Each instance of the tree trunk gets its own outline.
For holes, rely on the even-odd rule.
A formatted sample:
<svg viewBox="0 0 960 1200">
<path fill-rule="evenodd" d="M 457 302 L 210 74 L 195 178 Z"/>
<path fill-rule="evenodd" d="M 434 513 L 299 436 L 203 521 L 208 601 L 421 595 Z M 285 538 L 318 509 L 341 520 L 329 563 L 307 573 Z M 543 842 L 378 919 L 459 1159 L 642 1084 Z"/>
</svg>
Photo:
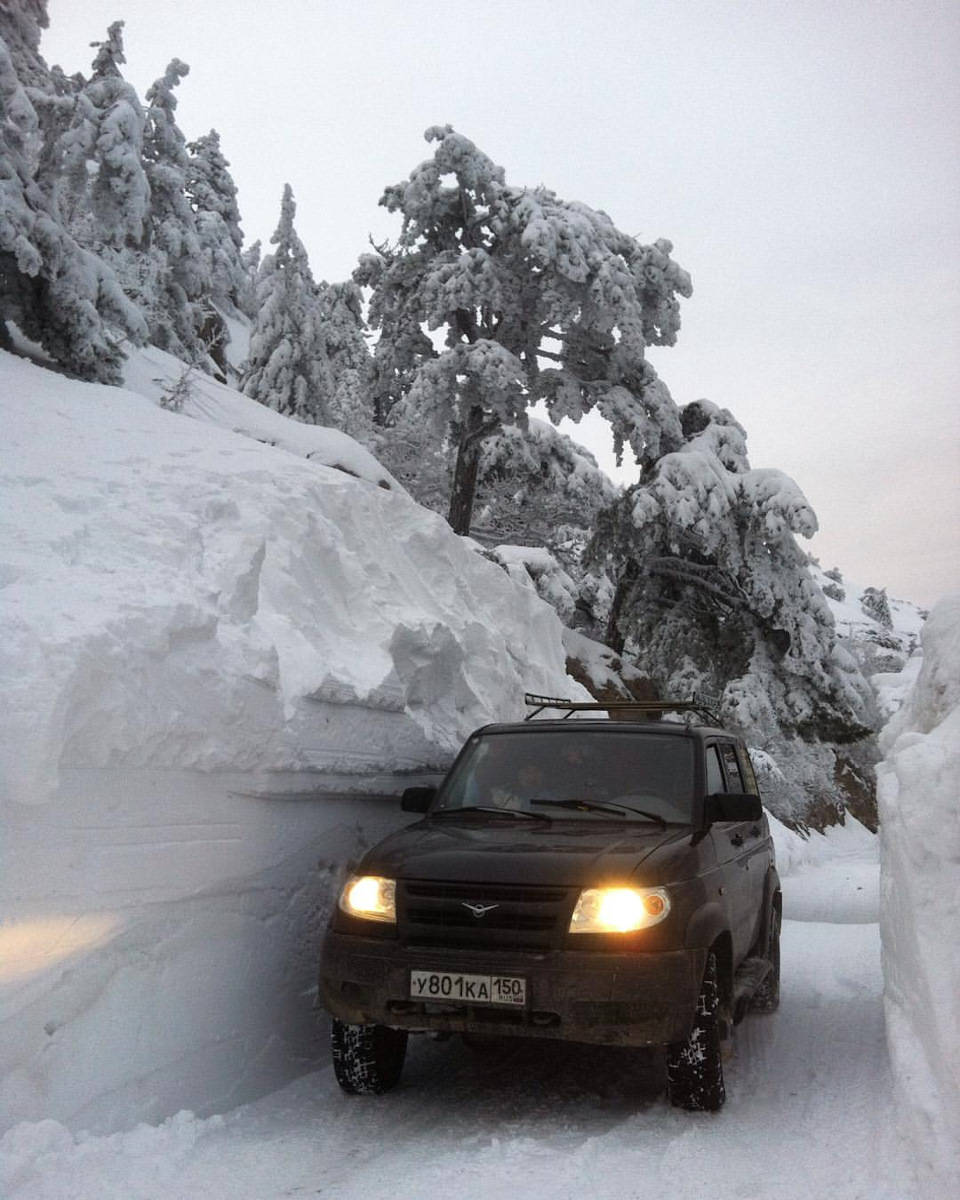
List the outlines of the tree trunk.
<svg viewBox="0 0 960 1200">
<path fill-rule="evenodd" d="M 610 611 L 605 638 L 606 644 L 618 654 L 622 654 L 625 642 L 625 635 L 621 630 L 620 624 L 624 605 L 639 576 L 639 567 L 635 560 L 629 558 L 617 583 Z"/>
<path fill-rule="evenodd" d="M 448 521 L 454 532 L 463 536 L 469 535 L 476 492 L 483 436 L 490 431 L 483 409 L 474 405 L 469 411 L 467 422 L 459 443 L 450 502 Z"/>
</svg>

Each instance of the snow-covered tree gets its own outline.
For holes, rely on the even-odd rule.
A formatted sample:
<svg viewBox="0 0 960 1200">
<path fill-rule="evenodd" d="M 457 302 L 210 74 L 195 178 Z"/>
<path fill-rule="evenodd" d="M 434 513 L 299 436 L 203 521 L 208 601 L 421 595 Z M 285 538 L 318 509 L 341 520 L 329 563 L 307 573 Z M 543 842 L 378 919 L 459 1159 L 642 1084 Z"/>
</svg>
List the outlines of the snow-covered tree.
<svg viewBox="0 0 960 1200">
<path fill-rule="evenodd" d="M 50 26 L 46 0 L 0 0 L 0 37 L 6 45 L 13 69 L 23 87 L 43 88 L 47 86 L 49 71 L 39 52 L 41 32 Z"/>
<path fill-rule="evenodd" d="M 326 402 L 332 391 L 332 381 L 322 329 L 317 288 L 309 265 L 307 253 L 294 228 L 296 208 L 291 186 L 284 186 L 280 220 L 270 242 L 276 249 L 262 261 L 257 284 L 257 313 L 251 336 L 249 358 L 242 386 L 244 393 L 277 411 L 309 423 L 329 424 Z"/>
<path fill-rule="evenodd" d="M 591 532 L 599 512 L 614 502 L 618 490 L 600 469 L 591 453 L 546 422 L 531 418 L 526 429 L 507 425 L 487 439 L 483 447 L 479 471 L 474 536 L 486 542 L 513 542 L 530 546 L 555 547 L 558 537 L 568 541 L 574 528 Z"/>
<path fill-rule="evenodd" d="M 6 322 L 11 319 L 27 337 L 39 343 L 60 365 L 82 377 L 119 383 L 122 336 L 141 340 L 147 331 L 137 310 L 126 300 L 111 270 L 94 255 L 83 249 L 62 225 L 50 200 L 35 180 L 42 144 L 37 113 L 20 81 L 5 42 L 0 39 L 0 344 L 10 344 Z"/>
<path fill-rule="evenodd" d="M 124 280 L 138 293 L 147 316 L 152 343 L 186 360 L 195 360 L 205 352 L 201 336 L 207 317 L 202 299 L 209 294 L 210 282 L 204 270 L 204 261 L 195 216 L 185 190 L 189 163 L 185 138 L 177 123 L 175 90 L 190 68 L 176 58 L 146 92 L 147 105 L 142 158 L 151 194 L 144 241 L 133 262 L 137 278 Z"/>
<path fill-rule="evenodd" d="M 762 744 L 765 738 L 792 734 L 808 740 L 843 742 L 864 737 L 868 690 L 852 658 L 839 646 L 830 609 L 813 577 L 795 535 L 810 537 L 818 527 L 815 515 L 795 482 L 775 469 L 750 470 L 743 430 L 729 412 L 703 400 L 682 409 L 683 446 L 660 459 L 646 480 L 632 487 L 603 517 L 591 550 L 594 560 L 610 562 L 620 575 L 607 641 L 617 649 L 625 648 L 666 695 L 711 694 L 720 698 L 726 716 Z"/>
<path fill-rule="evenodd" d="M 328 421 L 365 444 L 375 446 L 372 396 L 373 380 L 373 360 L 364 335 L 363 299 L 359 287 L 352 282 L 319 285 L 319 320 L 323 338 L 323 350 L 328 364 L 331 391 L 325 402 Z"/>
<path fill-rule="evenodd" d="M 238 300 L 238 306 L 241 312 L 252 321 L 257 315 L 256 285 L 261 261 L 261 243 L 259 238 L 241 253 L 241 264 L 243 271 L 243 278 Z"/>
<path fill-rule="evenodd" d="M 244 267 L 241 258 L 243 242 L 236 185 L 229 171 L 229 163 L 222 153 L 219 134 L 212 130 L 187 146 L 189 153 L 186 175 L 186 191 L 195 215 L 204 263 L 204 273 L 210 284 L 209 297 L 213 303 L 232 312 L 238 309 L 244 282 Z"/>
<path fill-rule="evenodd" d="M 65 223 L 80 243 L 97 253 L 140 244 L 152 195 L 143 163 L 144 112 L 135 90 L 123 77 L 120 69 L 125 60 L 121 21 L 110 25 L 106 39 L 98 44 L 90 80 L 63 95 L 44 99 L 51 116 L 69 106 L 73 110 L 66 128 L 54 140 L 43 170 L 48 188 Z"/>
<path fill-rule="evenodd" d="M 647 345 L 673 344 L 679 325 L 678 295 L 690 295 L 690 278 L 671 258 L 669 241 L 645 245 L 618 230 L 603 212 L 561 200 L 545 188 L 527 189 L 507 186 L 503 170 L 449 126 L 427 130 L 427 140 L 436 143 L 434 155 L 384 194 L 381 203 L 404 219 L 398 242 L 362 259 L 354 279 L 373 288 L 369 322 L 379 331 L 376 396 L 379 420 L 396 419 L 398 405 L 452 433 L 457 452 L 448 520 L 457 532 L 469 532 L 484 440 L 504 426 L 525 424 L 527 408 L 542 398 L 553 421 L 596 409 L 610 422 L 618 455 L 627 443 L 643 465 L 682 443 L 676 407 L 643 354 Z M 438 354 L 427 332 L 444 330 L 445 346 Z"/>
<path fill-rule="evenodd" d="M 893 622 L 886 590 L 867 587 L 860 599 L 861 608 L 865 615 L 877 622 L 883 629 L 890 630 L 893 626 Z"/>
</svg>

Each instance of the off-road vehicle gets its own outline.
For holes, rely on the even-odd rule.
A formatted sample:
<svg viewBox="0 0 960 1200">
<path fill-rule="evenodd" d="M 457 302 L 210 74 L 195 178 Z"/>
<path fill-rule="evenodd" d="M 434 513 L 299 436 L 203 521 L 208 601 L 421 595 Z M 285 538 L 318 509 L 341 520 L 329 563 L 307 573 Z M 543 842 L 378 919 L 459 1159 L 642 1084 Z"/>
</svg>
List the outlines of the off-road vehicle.
<svg viewBox="0 0 960 1200">
<path fill-rule="evenodd" d="M 339 1085 L 349 1093 L 382 1093 L 398 1083 L 410 1032 L 504 1035 L 617 1045 L 665 1047 L 669 1099 L 683 1109 L 717 1110 L 725 1102 L 721 1042 L 749 1009 L 771 1012 L 778 1005 L 781 895 L 771 837 L 746 747 L 734 734 L 691 718 L 703 707 L 693 703 L 590 705 L 527 696 L 539 720 L 486 726 L 471 735 L 439 788 L 408 788 L 401 807 L 424 818 L 388 837 L 366 855 L 344 886 L 324 940 L 320 975 L 320 1000 L 332 1015 L 332 1058 Z M 564 712 L 563 718 L 541 717 L 543 710 Z"/>
</svg>

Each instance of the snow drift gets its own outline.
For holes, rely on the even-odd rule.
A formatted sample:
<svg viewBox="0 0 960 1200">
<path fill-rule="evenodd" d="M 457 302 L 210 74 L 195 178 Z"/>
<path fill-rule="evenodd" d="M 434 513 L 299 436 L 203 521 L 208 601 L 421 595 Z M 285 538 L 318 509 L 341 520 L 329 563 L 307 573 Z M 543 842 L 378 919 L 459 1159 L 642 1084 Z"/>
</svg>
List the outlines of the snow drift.
<svg viewBox="0 0 960 1200">
<path fill-rule="evenodd" d="M 935 607 L 922 634 L 923 662 L 911 693 L 880 738 L 885 760 L 877 770 L 882 839 L 881 872 L 881 919 L 887 1032 L 893 1068 L 905 1105 L 910 1142 L 922 1173 L 937 1195 L 956 1195 L 960 1187 L 958 1152 L 960 1145 L 960 967 L 958 963 L 960 916 L 960 595 Z"/>
<path fill-rule="evenodd" d="M 294 425 L 207 379 L 200 384 L 190 420 L 130 391 L 72 381 L 0 353 L 0 403 L 5 434 L 0 477 L 0 589 L 4 630 L 0 658 L 5 704 L 0 729 L 0 905 L 0 1124 L 51 1117 L 102 1130 L 190 1108 L 203 1112 L 241 1101 L 291 1076 L 315 1052 L 311 1005 L 316 939 L 333 887 L 349 860 L 400 818 L 395 796 L 403 781 L 444 766 L 468 730 L 488 720 L 519 717 L 524 689 L 570 694 L 558 619 L 552 610 L 453 535 L 441 519 L 415 505 L 362 449 L 343 435 Z"/>
</svg>

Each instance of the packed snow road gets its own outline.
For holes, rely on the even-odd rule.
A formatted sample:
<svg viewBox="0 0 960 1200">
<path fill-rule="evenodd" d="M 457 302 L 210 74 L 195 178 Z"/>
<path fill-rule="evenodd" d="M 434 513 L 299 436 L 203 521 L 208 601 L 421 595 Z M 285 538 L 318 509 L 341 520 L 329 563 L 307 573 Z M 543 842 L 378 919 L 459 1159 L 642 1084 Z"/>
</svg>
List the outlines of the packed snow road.
<svg viewBox="0 0 960 1200">
<path fill-rule="evenodd" d="M 883 1026 L 878 924 L 878 867 L 872 852 L 862 850 L 799 868 L 784 880 L 783 1001 L 776 1015 L 750 1017 L 737 1029 L 727 1067 L 728 1104 L 718 1115 L 683 1113 L 666 1106 L 660 1066 L 640 1053 L 533 1043 L 477 1052 L 460 1043 L 413 1039 L 402 1086 L 387 1097 L 342 1096 L 327 1066 L 254 1104 L 204 1121 L 183 1113 L 158 1128 L 146 1127 L 107 1137 L 74 1137 L 53 1121 L 18 1128 L 4 1138 L 0 1191 L 11 1200 L 192 1200 L 199 1196 L 245 1200 L 319 1196 L 348 1200 L 431 1196 L 552 1198 L 671 1196 L 672 1200 L 829 1197 L 839 1200 L 933 1200 L 914 1183 L 907 1150 L 897 1136 Z"/>
</svg>

